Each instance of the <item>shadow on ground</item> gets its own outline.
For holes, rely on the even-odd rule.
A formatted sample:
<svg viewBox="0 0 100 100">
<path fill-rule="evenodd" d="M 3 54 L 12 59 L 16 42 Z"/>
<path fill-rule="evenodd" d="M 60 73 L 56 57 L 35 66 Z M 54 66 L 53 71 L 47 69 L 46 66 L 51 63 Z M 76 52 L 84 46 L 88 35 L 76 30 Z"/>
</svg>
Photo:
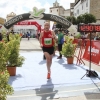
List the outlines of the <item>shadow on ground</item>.
<svg viewBox="0 0 100 100">
<path fill-rule="evenodd" d="M 49 97 L 50 100 L 54 98 L 58 91 L 59 90 L 53 90 L 54 88 L 54 84 L 53 86 L 52 80 L 47 80 L 47 83 L 41 86 L 41 88 L 37 89 L 35 89 L 36 93 L 36 95 L 41 97 L 41 100 L 48 100 Z M 49 88 L 46 88 L 47 87 Z"/>
</svg>

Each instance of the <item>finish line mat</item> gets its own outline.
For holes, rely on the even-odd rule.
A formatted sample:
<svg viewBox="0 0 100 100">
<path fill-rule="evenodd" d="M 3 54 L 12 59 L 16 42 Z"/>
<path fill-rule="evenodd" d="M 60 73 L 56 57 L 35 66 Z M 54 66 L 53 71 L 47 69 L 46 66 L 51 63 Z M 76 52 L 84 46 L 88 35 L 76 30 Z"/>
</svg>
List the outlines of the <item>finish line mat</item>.
<svg viewBox="0 0 100 100">
<path fill-rule="evenodd" d="M 22 67 L 17 67 L 17 72 L 16 76 L 14 76 L 10 77 L 9 82 L 9 84 L 13 87 L 15 91 L 28 90 L 35 89 L 43 87 L 44 88 L 52 88 L 56 87 L 73 86 L 79 85 L 92 84 L 94 80 L 95 84 L 96 83 L 100 82 L 100 80 L 97 79 L 99 78 L 92 78 L 92 79 L 85 76 L 82 80 L 81 77 L 86 73 L 86 69 L 88 69 L 88 67 L 81 65 L 82 66 L 78 66 L 75 64 L 70 64 L 72 65 L 67 64 L 67 62 L 66 58 L 63 57 L 61 60 L 57 59 L 57 55 L 53 57 L 52 65 L 51 70 L 51 80 L 48 81 L 47 78 L 47 73 L 46 62 L 47 61 L 43 60 L 43 53 L 41 52 L 24 52 L 19 54 L 25 57 L 25 61 Z M 98 72 L 97 72 L 99 76 L 100 76 L 100 73 Z"/>
</svg>

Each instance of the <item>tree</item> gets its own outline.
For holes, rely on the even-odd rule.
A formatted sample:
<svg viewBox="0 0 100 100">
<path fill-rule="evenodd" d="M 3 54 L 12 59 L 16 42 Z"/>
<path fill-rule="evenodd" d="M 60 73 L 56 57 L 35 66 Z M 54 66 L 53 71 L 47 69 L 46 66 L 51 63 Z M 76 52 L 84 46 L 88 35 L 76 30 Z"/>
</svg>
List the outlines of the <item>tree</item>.
<svg viewBox="0 0 100 100">
<path fill-rule="evenodd" d="M 60 24 L 58 22 L 56 25 L 56 28 L 61 29 L 64 27 Z"/>
<path fill-rule="evenodd" d="M 77 24 L 77 19 L 73 16 L 68 16 L 66 19 L 70 22 L 75 25 Z"/>
<path fill-rule="evenodd" d="M 84 20 L 85 25 L 86 24 L 95 22 L 93 23 L 95 23 L 96 21 L 96 17 L 94 15 L 85 13 L 83 16 Z"/>
<path fill-rule="evenodd" d="M 83 15 L 81 15 L 77 17 L 77 24 L 82 23 L 84 23 L 84 20 Z"/>
<path fill-rule="evenodd" d="M 85 23 L 86 24 L 96 22 L 96 17 L 95 16 L 91 14 L 86 13 L 84 14 L 83 14 L 77 17 L 77 24 L 81 23 Z"/>
</svg>

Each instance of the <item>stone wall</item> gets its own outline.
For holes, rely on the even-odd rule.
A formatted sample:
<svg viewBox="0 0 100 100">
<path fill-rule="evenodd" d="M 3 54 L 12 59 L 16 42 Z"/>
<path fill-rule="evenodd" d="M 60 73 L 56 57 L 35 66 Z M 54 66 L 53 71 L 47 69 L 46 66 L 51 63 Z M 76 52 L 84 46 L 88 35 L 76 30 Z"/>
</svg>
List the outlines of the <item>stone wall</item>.
<svg viewBox="0 0 100 100">
<path fill-rule="evenodd" d="M 100 0 L 90 0 L 90 13 L 94 15 L 95 15 L 97 20 L 100 20 Z"/>
</svg>

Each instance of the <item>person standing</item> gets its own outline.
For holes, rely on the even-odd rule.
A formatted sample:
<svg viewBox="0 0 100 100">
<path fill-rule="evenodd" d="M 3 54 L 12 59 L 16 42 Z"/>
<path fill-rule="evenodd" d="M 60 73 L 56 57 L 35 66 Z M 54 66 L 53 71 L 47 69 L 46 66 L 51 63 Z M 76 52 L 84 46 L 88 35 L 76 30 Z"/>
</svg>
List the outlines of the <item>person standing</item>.
<svg viewBox="0 0 100 100">
<path fill-rule="evenodd" d="M 27 32 L 28 41 L 30 38 L 30 34 L 31 33 Z"/>
<path fill-rule="evenodd" d="M 58 35 L 58 45 L 59 57 L 56 59 L 61 59 L 62 57 L 61 50 L 62 52 L 62 46 L 64 42 L 64 34 L 60 31 L 62 30 L 59 30 Z"/>
<path fill-rule="evenodd" d="M 10 41 L 9 36 L 10 33 L 7 32 L 6 37 L 7 35 L 7 41 L 9 42 Z"/>
<path fill-rule="evenodd" d="M 2 34 L 0 32 L 0 41 L 2 41 Z"/>
<path fill-rule="evenodd" d="M 44 31 L 41 32 L 40 37 L 40 45 L 46 58 L 47 63 L 46 61 L 47 67 L 47 72 L 48 70 L 47 75 L 47 79 L 50 79 L 51 77 L 51 71 L 52 59 L 54 51 L 54 43 L 55 33 L 53 31 L 49 30 L 50 26 L 50 23 L 49 22 L 45 22 L 44 27 Z"/>
</svg>

